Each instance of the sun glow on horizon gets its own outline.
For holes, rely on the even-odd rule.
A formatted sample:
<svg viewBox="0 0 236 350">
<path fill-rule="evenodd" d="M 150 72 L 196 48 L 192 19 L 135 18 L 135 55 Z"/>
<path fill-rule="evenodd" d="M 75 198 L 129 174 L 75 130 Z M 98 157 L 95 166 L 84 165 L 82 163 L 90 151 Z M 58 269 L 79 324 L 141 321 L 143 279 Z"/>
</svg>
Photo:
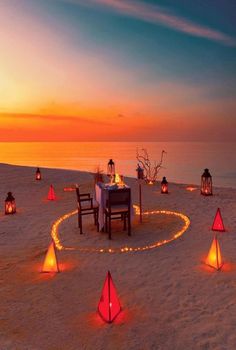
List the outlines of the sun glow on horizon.
<svg viewBox="0 0 236 350">
<path fill-rule="evenodd" d="M 171 64 L 172 73 L 164 63 L 170 60 L 168 53 L 168 39 L 163 45 L 159 37 L 158 47 L 150 46 L 144 34 L 143 41 L 127 25 L 126 32 L 116 23 L 117 19 L 110 16 L 105 12 L 95 13 L 91 9 L 68 2 L 46 3 L 33 3 L 23 0 L 19 3 L 14 0 L 0 3 L 0 19 L 1 23 L 0 40 L 1 47 L 0 68 L 0 93 L 1 97 L 0 110 L 0 141 L 9 141 L 124 140 L 162 140 L 166 139 L 175 140 L 207 139 L 210 133 L 212 139 L 234 139 L 232 124 L 236 126 L 233 112 L 236 108 L 234 94 L 225 94 L 222 87 L 215 84 L 215 79 L 196 80 L 194 69 L 182 69 L 182 58 L 187 55 L 185 48 L 182 55 L 178 48 Z M 104 31 L 107 24 L 108 28 L 114 20 L 114 36 Z M 88 21 L 88 14 L 97 22 L 95 28 L 92 20 Z M 145 53 L 140 51 L 146 46 L 151 50 Z M 161 31 L 153 28 L 153 37 Z M 147 24 L 141 23 L 143 30 L 149 28 Z M 150 58 L 151 54 L 155 57 L 154 64 Z M 228 82 L 234 92 L 233 82 Z M 201 127 L 204 119 L 204 129 Z"/>
</svg>

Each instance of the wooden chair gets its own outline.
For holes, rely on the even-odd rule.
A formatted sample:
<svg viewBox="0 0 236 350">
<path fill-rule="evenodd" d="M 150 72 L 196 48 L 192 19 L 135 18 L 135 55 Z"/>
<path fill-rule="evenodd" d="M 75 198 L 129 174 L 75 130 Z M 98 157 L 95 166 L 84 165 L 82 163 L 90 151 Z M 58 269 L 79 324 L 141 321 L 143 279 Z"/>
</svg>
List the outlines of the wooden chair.
<svg viewBox="0 0 236 350">
<path fill-rule="evenodd" d="M 78 206 L 78 225 L 80 229 L 80 234 L 84 233 L 83 232 L 82 227 L 82 216 L 87 215 L 93 214 L 94 218 L 94 223 L 97 227 L 97 231 L 99 231 L 98 214 L 99 204 L 91 197 L 90 193 L 85 193 L 81 194 L 78 185 L 76 185 L 77 204 Z"/>
<path fill-rule="evenodd" d="M 126 219 L 128 222 L 128 235 L 131 235 L 131 217 L 130 219 L 131 213 L 131 195 L 130 188 L 126 188 L 122 189 L 108 190 L 108 197 L 107 204 L 105 210 L 105 230 L 109 235 L 109 239 L 111 239 L 111 220 L 118 219 L 120 219 L 124 221 L 124 225 L 123 229 L 126 230 Z"/>
</svg>

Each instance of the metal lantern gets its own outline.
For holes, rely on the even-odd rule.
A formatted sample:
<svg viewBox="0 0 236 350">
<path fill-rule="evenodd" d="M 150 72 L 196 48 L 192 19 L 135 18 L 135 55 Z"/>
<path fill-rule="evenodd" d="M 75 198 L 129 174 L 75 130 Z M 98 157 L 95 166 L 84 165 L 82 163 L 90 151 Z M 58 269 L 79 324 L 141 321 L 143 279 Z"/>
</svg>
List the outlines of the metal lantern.
<svg viewBox="0 0 236 350">
<path fill-rule="evenodd" d="M 5 204 L 5 215 L 13 214 L 16 213 L 16 206 L 15 199 L 10 191 L 9 193 L 8 191 L 7 199 L 6 197 Z"/>
<path fill-rule="evenodd" d="M 137 174 L 137 179 L 139 180 L 143 180 L 144 178 L 144 170 L 140 165 L 139 163 L 138 166 L 136 170 Z"/>
<path fill-rule="evenodd" d="M 168 183 L 165 176 L 164 178 L 163 176 L 163 180 L 161 182 L 161 193 L 164 194 L 168 194 Z"/>
<path fill-rule="evenodd" d="M 204 172 L 201 177 L 201 194 L 207 196 L 212 195 L 212 177 L 209 171 L 209 169 L 205 169 Z"/>
<path fill-rule="evenodd" d="M 112 176 L 115 175 L 115 164 L 113 160 L 111 159 L 110 159 L 107 165 L 107 174 L 108 176 Z"/>
<path fill-rule="evenodd" d="M 35 175 L 36 180 L 40 181 L 42 179 L 41 172 L 39 168 L 37 168 Z"/>
</svg>

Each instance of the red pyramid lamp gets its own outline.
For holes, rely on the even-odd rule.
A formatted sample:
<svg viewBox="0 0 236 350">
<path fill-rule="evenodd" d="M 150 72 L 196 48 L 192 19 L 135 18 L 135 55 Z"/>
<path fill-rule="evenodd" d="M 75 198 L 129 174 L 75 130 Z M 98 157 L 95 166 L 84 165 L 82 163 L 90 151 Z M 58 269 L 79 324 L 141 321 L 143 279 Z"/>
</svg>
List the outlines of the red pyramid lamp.
<svg viewBox="0 0 236 350">
<path fill-rule="evenodd" d="M 56 196 L 55 193 L 54 188 L 51 184 L 50 186 L 47 199 L 52 201 L 56 200 Z"/>
<path fill-rule="evenodd" d="M 161 193 L 164 194 L 168 194 L 168 183 L 165 176 L 164 178 L 163 176 L 163 180 L 161 182 Z"/>
<path fill-rule="evenodd" d="M 39 168 L 37 168 L 35 175 L 35 179 L 38 181 L 40 181 L 42 178 L 41 172 Z"/>
<path fill-rule="evenodd" d="M 204 172 L 201 177 L 201 194 L 205 196 L 209 196 L 213 194 L 212 191 L 212 177 L 209 171 L 210 170 L 206 168 L 204 171 Z"/>
<path fill-rule="evenodd" d="M 16 213 L 16 206 L 15 199 L 12 194 L 12 192 L 8 192 L 7 197 L 5 201 L 5 215 L 14 214 Z"/>
<path fill-rule="evenodd" d="M 225 230 L 225 229 L 221 213 L 220 208 L 218 208 L 216 213 L 212 227 L 212 230 L 215 231 L 224 232 Z"/>
<path fill-rule="evenodd" d="M 103 320 L 108 323 L 110 323 L 114 321 L 114 320 L 118 315 L 121 311 L 121 308 L 116 289 L 111 276 L 110 271 L 108 271 L 106 279 L 102 290 L 102 294 L 98 305 L 98 312 Z"/>
<path fill-rule="evenodd" d="M 111 159 L 110 159 L 107 165 L 107 176 L 110 176 L 111 177 L 115 175 L 115 164 L 113 160 Z"/>
<path fill-rule="evenodd" d="M 223 265 L 221 252 L 217 236 L 215 236 L 212 243 L 206 259 L 205 263 L 211 267 L 217 270 L 219 270 L 221 269 Z"/>
</svg>

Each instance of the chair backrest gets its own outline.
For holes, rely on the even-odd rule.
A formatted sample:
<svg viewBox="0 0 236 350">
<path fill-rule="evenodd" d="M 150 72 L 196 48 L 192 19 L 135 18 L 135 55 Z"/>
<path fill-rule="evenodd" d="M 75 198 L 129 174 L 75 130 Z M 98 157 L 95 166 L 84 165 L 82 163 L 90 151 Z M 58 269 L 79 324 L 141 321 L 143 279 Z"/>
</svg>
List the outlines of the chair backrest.
<svg viewBox="0 0 236 350">
<path fill-rule="evenodd" d="M 108 190 L 108 197 L 107 204 L 108 208 L 115 205 L 127 205 L 128 209 L 130 208 L 130 201 L 131 195 L 130 188 L 126 188 L 122 189 Z"/>
<path fill-rule="evenodd" d="M 76 191 L 77 201 L 79 204 L 80 200 L 80 192 L 79 187 L 80 186 L 76 185 Z"/>
<path fill-rule="evenodd" d="M 84 203 L 86 207 L 88 207 L 87 203 L 90 203 L 91 209 L 92 207 L 92 199 L 90 195 L 90 193 L 80 193 L 80 190 L 78 185 L 76 185 L 76 189 L 77 203 L 78 207 L 80 210 L 83 209 L 83 205 Z"/>
</svg>

